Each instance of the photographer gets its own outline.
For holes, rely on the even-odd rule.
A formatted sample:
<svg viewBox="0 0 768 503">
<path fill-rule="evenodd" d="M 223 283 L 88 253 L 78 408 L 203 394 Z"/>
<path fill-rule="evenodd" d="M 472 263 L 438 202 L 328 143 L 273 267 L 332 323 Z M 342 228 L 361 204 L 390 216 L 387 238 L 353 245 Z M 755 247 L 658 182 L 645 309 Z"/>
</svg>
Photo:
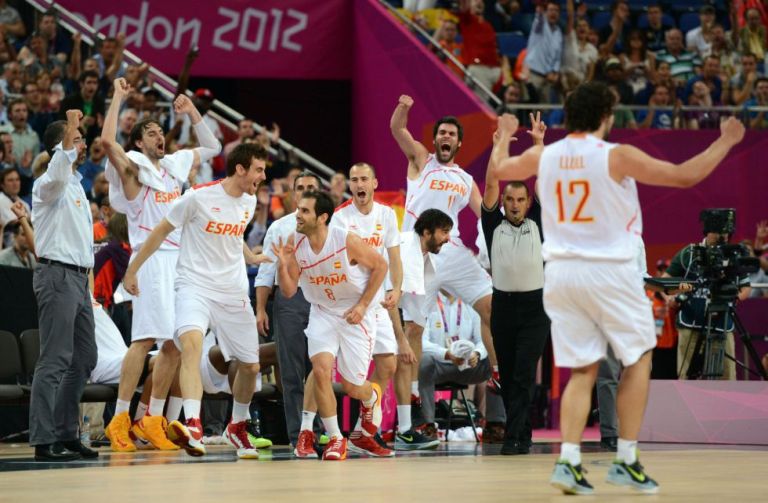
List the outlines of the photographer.
<svg viewBox="0 0 768 503">
<path fill-rule="evenodd" d="M 698 338 L 705 333 L 707 305 L 712 296 L 708 282 L 704 282 L 690 295 L 670 298 L 671 303 L 680 303 L 680 310 L 677 321 L 679 338 L 677 355 L 678 377 L 684 379 L 688 377 L 688 370 L 693 358 Z M 701 216 L 704 226 L 705 237 L 699 245 L 688 245 L 677 253 L 662 277 L 679 277 L 692 282 L 708 279 L 706 267 L 700 265 L 695 257 L 699 251 L 708 256 L 723 250 L 730 239 L 733 226 L 724 223 L 708 220 L 708 215 L 718 216 L 714 210 L 705 210 Z M 725 331 L 725 338 L 714 338 L 712 346 L 713 351 L 723 350 L 723 341 L 725 356 L 734 357 L 735 344 L 733 330 L 735 326 L 731 317 L 725 327 L 722 312 L 712 312 L 712 333 L 718 335 Z M 743 300 L 750 296 L 749 277 L 745 274 L 734 274 L 733 281 L 738 289 L 738 300 Z M 722 378 L 728 380 L 736 380 L 736 365 L 734 359 L 726 357 L 724 361 Z M 704 349 L 704 340 L 700 349 Z M 706 247 L 702 251 L 700 246 Z"/>
</svg>

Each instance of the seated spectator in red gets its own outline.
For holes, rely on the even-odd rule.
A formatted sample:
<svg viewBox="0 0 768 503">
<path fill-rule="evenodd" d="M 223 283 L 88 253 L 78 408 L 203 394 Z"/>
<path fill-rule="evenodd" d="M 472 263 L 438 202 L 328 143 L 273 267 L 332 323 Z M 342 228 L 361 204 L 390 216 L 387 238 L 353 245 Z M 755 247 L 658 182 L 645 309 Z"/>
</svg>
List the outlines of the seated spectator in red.
<svg viewBox="0 0 768 503">
<path fill-rule="evenodd" d="M 703 82 L 710 93 L 712 103 L 721 103 L 722 93 L 722 82 L 720 78 L 720 61 L 718 57 L 714 56 L 708 56 L 704 61 L 701 74 L 693 77 L 687 82 L 683 95 L 684 102 L 691 104 L 690 99 L 693 93 L 693 86 L 698 82 Z"/>
<path fill-rule="evenodd" d="M 686 127 L 689 129 L 715 129 L 719 128 L 722 115 L 720 112 L 711 110 L 698 110 L 694 111 L 687 111 L 685 114 Z M 689 104 L 694 106 L 711 107 L 720 105 L 720 101 L 713 101 L 712 94 L 704 81 L 699 80 L 693 83 L 692 88 L 692 93 L 689 99 Z"/>
<path fill-rule="evenodd" d="M 665 129 L 675 129 L 678 127 L 675 111 L 668 108 L 673 106 L 674 98 L 670 89 L 665 85 L 660 83 L 655 86 L 653 94 L 648 103 L 648 110 L 640 110 L 637 114 L 637 122 L 640 128 Z M 660 110 L 656 109 L 663 106 L 666 109 Z"/>
<path fill-rule="evenodd" d="M 114 213 L 110 205 L 109 198 L 108 196 L 104 196 L 95 201 L 98 205 L 98 211 L 97 218 L 94 219 L 93 229 L 94 233 L 94 243 L 103 243 L 108 237 L 108 225 L 111 218 Z"/>
<path fill-rule="evenodd" d="M 462 62 L 475 79 L 491 91 L 501 77 L 501 71 L 495 31 L 492 26 L 484 17 L 484 0 L 460 0 L 459 20 L 459 24 L 463 40 Z M 481 90 L 474 90 L 484 101 L 488 98 Z"/>
<path fill-rule="evenodd" d="M 127 220 L 125 214 L 115 213 L 108 224 L 108 242 L 94 256 L 94 297 L 106 308 L 110 307 L 114 299 L 114 292 L 122 280 L 128 265 L 131 253 L 131 249 L 128 240 Z"/>
<path fill-rule="evenodd" d="M 648 49 L 654 52 L 657 52 L 665 48 L 666 44 L 665 39 L 665 32 L 674 27 L 664 22 L 662 9 L 659 4 L 654 4 L 647 7 L 647 14 L 648 26 L 645 30 L 646 41 Z"/>
</svg>

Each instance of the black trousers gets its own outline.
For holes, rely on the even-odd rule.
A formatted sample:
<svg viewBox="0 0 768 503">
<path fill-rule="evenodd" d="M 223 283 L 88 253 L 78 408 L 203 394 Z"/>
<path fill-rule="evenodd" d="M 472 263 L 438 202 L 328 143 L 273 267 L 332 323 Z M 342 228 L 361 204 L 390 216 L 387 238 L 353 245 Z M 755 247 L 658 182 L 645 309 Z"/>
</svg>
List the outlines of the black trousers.
<svg viewBox="0 0 768 503">
<path fill-rule="evenodd" d="M 544 310 L 541 289 L 527 292 L 504 292 L 494 289 L 492 297 L 491 326 L 493 341 L 497 357 L 501 382 L 502 395 L 507 415 L 505 438 L 528 442 L 532 435 L 529 412 L 534 390 L 537 363 L 543 352 L 550 327 L 550 321 Z"/>
</svg>

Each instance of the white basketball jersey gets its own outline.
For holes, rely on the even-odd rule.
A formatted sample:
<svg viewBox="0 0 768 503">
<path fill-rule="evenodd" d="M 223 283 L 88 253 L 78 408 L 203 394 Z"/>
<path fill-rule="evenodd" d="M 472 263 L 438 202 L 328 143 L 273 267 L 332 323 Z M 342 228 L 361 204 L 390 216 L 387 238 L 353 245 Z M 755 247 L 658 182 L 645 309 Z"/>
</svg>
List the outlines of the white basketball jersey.
<svg viewBox="0 0 768 503">
<path fill-rule="evenodd" d="M 327 238 L 322 250 L 318 253 L 314 253 L 306 236 L 298 233 L 293 237 L 296 244 L 295 256 L 300 268 L 299 284 L 305 299 L 313 305 L 317 305 L 337 315 L 341 315 L 358 302 L 367 285 L 370 275 L 368 271 L 350 264 L 346 251 L 346 244 L 347 232 L 338 227 L 328 228 Z M 371 307 L 376 303 L 372 302 Z"/>
<path fill-rule="evenodd" d="M 131 212 L 128 216 L 128 225 L 129 241 L 133 250 L 137 251 L 148 237 L 156 225 L 160 223 L 162 219 L 166 217 L 171 205 L 181 195 L 182 183 L 161 168 L 161 174 L 165 187 L 165 191 L 159 191 L 146 185 L 142 188 L 135 200 L 130 202 Z M 169 234 L 159 249 L 170 250 L 178 250 L 181 238 L 181 229 L 177 228 Z"/>
<path fill-rule="evenodd" d="M 371 211 L 367 214 L 361 213 L 350 199 L 338 207 L 332 217 L 330 227 L 337 227 L 356 234 L 367 244 L 377 250 L 386 260 L 387 256 L 386 249 L 400 245 L 400 238 L 396 214 L 391 207 L 375 202 Z"/>
<path fill-rule="evenodd" d="M 446 166 L 439 163 L 434 155 L 430 155 L 417 180 L 407 179 L 407 194 L 402 231 L 412 231 L 416 221 L 423 211 L 434 208 L 442 211 L 450 216 L 454 223 L 451 233 L 452 237 L 459 238 L 459 212 L 469 204 L 473 183 L 472 176 L 462 169 L 458 165 Z"/>
<path fill-rule="evenodd" d="M 568 135 L 567 137 L 544 148 L 539 163 L 537 190 L 541 202 L 544 239 L 542 250 L 545 261 L 573 258 L 614 261 L 633 260 L 636 256 L 637 242 L 642 233 L 642 219 L 635 179 L 627 178 L 618 183 L 611 179 L 608 162 L 609 152 L 615 145 L 591 135 Z"/>
</svg>

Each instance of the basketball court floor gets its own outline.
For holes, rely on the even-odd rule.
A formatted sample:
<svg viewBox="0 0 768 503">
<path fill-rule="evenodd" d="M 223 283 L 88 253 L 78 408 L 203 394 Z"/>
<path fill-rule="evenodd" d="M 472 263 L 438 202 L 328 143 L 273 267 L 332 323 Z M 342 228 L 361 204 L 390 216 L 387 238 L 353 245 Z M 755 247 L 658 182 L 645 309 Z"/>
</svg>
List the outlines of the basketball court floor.
<svg viewBox="0 0 768 503">
<path fill-rule="evenodd" d="M 279 446 L 263 451 L 260 460 L 238 460 L 232 448 L 212 445 L 204 458 L 193 458 L 182 452 L 141 452 L 134 454 L 111 453 L 107 448 L 101 448 L 99 460 L 64 463 L 37 463 L 32 460 L 32 449 L 25 445 L 0 444 L 0 501 L 17 503 L 42 501 L 118 503 L 126 501 L 175 503 L 256 501 L 273 502 L 455 502 L 548 501 L 568 498 L 549 486 L 548 481 L 559 445 L 551 441 L 537 441 L 530 456 L 498 456 L 500 446 L 469 443 L 443 443 L 436 452 L 400 453 L 393 459 L 361 458 L 353 454 L 344 462 L 322 462 L 314 460 L 294 460 L 288 447 Z M 641 461 L 662 486 L 659 495 L 643 496 L 628 489 L 605 484 L 604 479 L 613 457 L 611 453 L 601 451 L 596 442 L 586 442 L 583 447 L 587 477 L 597 492 L 586 499 L 615 502 L 635 502 L 639 499 L 690 502 L 768 502 L 765 473 L 768 466 L 768 448 L 761 446 L 642 444 Z"/>
</svg>

